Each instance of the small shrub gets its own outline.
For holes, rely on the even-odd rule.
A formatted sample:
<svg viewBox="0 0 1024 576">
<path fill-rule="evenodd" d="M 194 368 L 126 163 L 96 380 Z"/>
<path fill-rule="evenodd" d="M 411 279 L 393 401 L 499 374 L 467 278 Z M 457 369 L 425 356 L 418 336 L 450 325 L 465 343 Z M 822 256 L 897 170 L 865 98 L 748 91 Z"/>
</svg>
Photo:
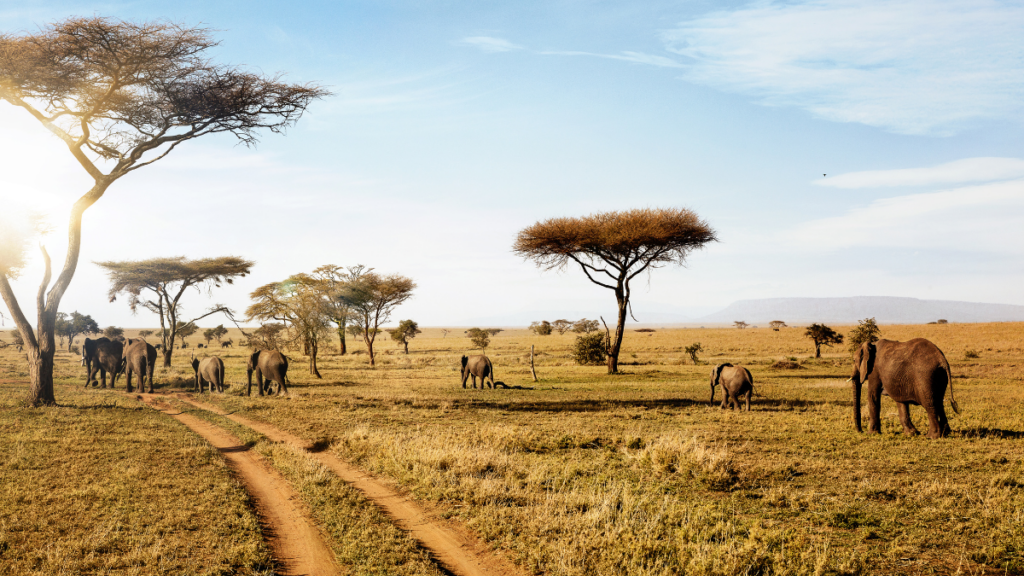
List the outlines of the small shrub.
<svg viewBox="0 0 1024 576">
<path fill-rule="evenodd" d="M 801 369 L 802 367 L 796 362 L 789 360 L 781 360 L 777 361 L 770 366 L 771 369 Z"/>
<path fill-rule="evenodd" d="M 605 339 L 605 335 L 598 332 L 582 335 L 576 338 L 571 355 L 578 365 L 601 365 L 605 360 L 606 348 Z"/>
<path fill-rule="evenodd" d="M 694 366 L 699 364 L 698 354 L 704 350 L 699 342 L 692 344 L 684 349 L 684 350 L 689 356 L 693 362 Z"/>
<path fill-rule="evenodd" d="M 653 329 L 646 328 L 642 328 L 640 329 L 636 329 L 635 332 L 642 333 L 652 333 L 656 331 Z"/>
<path fill-rule="evenodd" d="M 971 349 L 967 349 L 964 354 L 965 359 L 975 359 L 980 358 L 980 354 L 977 350 Z"/>
</svg>

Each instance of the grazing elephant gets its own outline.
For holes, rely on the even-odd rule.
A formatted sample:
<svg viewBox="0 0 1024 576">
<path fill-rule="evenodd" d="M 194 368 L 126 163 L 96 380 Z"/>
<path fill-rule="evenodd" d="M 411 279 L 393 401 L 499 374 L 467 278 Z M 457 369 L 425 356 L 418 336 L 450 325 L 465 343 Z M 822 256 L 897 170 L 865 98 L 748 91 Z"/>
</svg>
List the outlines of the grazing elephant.
<svg viewBox="0 0 1024 576">
<path fill-rule="evenodd" d="M 461 361 L 461 379 L 462 387 L 467 388 L 466 383 L 468 378 L 472 377 L 472 387 L 476 388 L 476 380 L 478 376 L 481 380 L 480 385 L 481 390 L 485 388 L 486 381 L 490 379 L 490 388 L 494 389 L 494 382 L 493 367 L 491 362 L 485 355 L 475 355 L 470 357 L 462 356 Z"/>
<path fill-rule="evenodd" d="M 855 426 L 858 432 L 862 432 L 860 404 L 862 382 L 868 382 L 868 393 L 869 433 L 880 433 L 880 401 L 883 393 L 898 403 L 898 413 L 906 435 L 919 434 L 910 419 L 909 408 L 910 404 L 924 406 L 929 419 L 928 438 L 938 438 L 949 434 L 950 430 L 944 408 L 944 395 L 948 384 L 950 390 L 951 406 L 958 415 L 960 410 L 953 396 L 951 371 L 947 360 L 941 350 L 931 342 L 925 339 L 918 338 L 905 342 L 880 340 L 875 343 L 865 343 L 855 352 L 852 376 Z"/>
<path fill-rule="evenodd" d="M 224 378 L 225 370 L 223 361 L 217 357 L 209 357 L 205 358 L 201 361 L 196 359 L 193 354 L 191 364 L 195 372 L 195 386 L 199 393 L 203 393 L 203 384 L 207 383 L 211 394 L 215 385 L 218 393 L 223 393 L 224 387 Z"/>
<path fill-rule="evenodd" d="M 749 413 L 753 387 L 753 379 L 749 370 L 741 366 L 734 366 L 729 363 L 724 363 L 715 367 L 711 374 L 710 382 L 711 392 L 711 398 L 710 402 L 713 406 L 716 385 L 722 385 L 724 396 L 721 406 L 724 410 L 729 404 L 732 409 L 739 408 L 739 398 L 745 395 L 745 408 Z"/>
<path fill-rule="evenodd" d="M 200 343 L 195 346 L 199 349 L 203 348 L 205 346 L 201 343 Z"/>
<path fill-rule="evenodd" d="M 142 339 L 127 339 L 125 346 L 124 358 L 122 362 L 122 370 L 126 375 L 126 392 L 132 392 L 132 374 L 137 373 L 139 380 L 139 391 L 144 393 L 147 380 L 149 385 L 149 394 L 154 392 L 153 376 L 157 357 L 157 352 L 155 347 L 149 344 Z"/>
<path fill-rule="evenodd" d="M 111 378 L 110 387 L 113 388 L 122 362 L 124 345 L 121 341 L 111 340 L 105 337 L 95 339 L 85 338 L 82 348 L 82 365 L 87 367 L 87 378 L 85 386 L 97 385 L 94 377 L 97 371 L 100 373 L 101 388 L 106 388 L 106 376 L 109 371 Z"/>
<path fill-rule="evenodd" d="M 288 365 L 288 360 L 280 351 L 262 350 L 255 350 L 250 356 L 247 362 L 247 396 L 251 394 L 252 379 L 254 372 L 256 375 L 259 394 L 264 396 L 264 389 L 269 394 L 275 394 L 287 393 L 286 376 Z M 278 384 L 277 391 L 272 391 L 272 382 Z"/>
<path fill-rule="evenodd" d="M 221 347 L 224 348 L 232 347 L 233 345 L 233 341 L 234 340 L 230 339 L 229 340 L 221 342 Z"/>
</svg>

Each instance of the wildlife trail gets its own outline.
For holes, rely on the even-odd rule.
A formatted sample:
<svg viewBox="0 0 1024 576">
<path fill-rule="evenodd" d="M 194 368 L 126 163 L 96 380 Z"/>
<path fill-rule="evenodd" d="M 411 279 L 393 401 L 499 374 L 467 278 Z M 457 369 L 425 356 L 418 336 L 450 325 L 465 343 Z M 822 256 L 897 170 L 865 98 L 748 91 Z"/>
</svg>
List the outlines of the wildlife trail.
<svg viewBox="0 0 1024 576">
<path fill-rule="evenodd" d="M 309 450 L 311 442 L 265 423 L 254 421 L 232 413 L 228 413 L 215 406 L 195 400 L 184 394 L 176 394 L 175 398 L 199 408 L 227 418 L 262 434 L 273 441 L 285 443 L 304 451 L 327 467 L 340 478 L 364 494 L 366 498 L 375 504 L 391 517 L 399 527 L 406 531 L 433 554 L 434 558 L 447 570 L 456 576 L 518 576 L 524 573 L 503 558 L 493 553 L 471 533 L 451 522 L 445 522 L 419 504 L 378 480 L 365 471 L 344 461 L 328 452 L 313 452 Z"/>
<path fill-rule="evenodd" d="M 221 428 L 189 414 L 178 413 L 155 397 L 140 395 L 136 397 L 149 406 L 174 418 L 201 436 L 214 446 L 241 480 L 247 492 L 253 497 L 273 557 L 280 567 L 275 573 L 284 576 L 334 576 L 342 573 L 335 561 L 333 553 L 326 544 L 319 531 L 302 507 L 298 496 L 283 477 L 250 452 L 238 438 Z"/>
</svg>

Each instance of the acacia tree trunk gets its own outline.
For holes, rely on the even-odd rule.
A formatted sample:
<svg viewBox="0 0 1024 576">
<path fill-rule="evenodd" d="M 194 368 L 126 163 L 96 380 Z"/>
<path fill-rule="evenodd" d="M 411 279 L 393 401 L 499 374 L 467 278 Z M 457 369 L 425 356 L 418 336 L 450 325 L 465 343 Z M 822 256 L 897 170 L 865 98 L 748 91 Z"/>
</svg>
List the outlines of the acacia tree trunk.
<svg viewBox="0 0 1024 576">
<path fill-rule="evenodd" d="M 614 337 L 609 346 L 607 354 L 607 366 L 609 375 L 617 373 L 618 358 L 624 333 L 624 326 L 626 318 L 628 305 L 628 301 L 622 288 L 620 287 L 615 290 L 618 306 L 618 310 L 617 323 Z"/>
<path fill-rule="evenodd" d="M 408 341 L 404 341 L 406 342 L 403 342 L 404 346 L 404 352 L 407 356 L 409 352 L 408 347 L 409 345 Z"/>
<path fill-rule="evenodd" d="M 310 374 L 318 378 L 322 378 L 322 377 L 318 370 L 317 365 L 318 343 L 314 341 L 307 341 L 306 346 L 309 359 L 309 364 Z"/>
<path fill-rule="evenodd" d="M 815 341 L 815 352 L 816 350 L 815 358 L 820 358 L 820 346 L 821 344 L 819 342 Z"/>
<path fill-rule="evenodd" d="M 340 324 L 338 328 L 339 346 L 339 351 L 340 355 L 346 355 L 347 351 L 346 341 L 345 336 L 345 328 L 344 324 Z"/>
</svg>

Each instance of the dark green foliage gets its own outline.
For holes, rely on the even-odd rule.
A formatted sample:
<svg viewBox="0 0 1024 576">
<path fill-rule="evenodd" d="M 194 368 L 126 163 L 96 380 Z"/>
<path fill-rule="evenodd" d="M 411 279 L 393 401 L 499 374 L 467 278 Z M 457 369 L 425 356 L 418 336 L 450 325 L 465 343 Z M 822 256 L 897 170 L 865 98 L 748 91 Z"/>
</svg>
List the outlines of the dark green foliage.
<svg viewBox="0 0 1024 576">
<path fill-rule="evenodd" d="M 858 321 L 858 325 L 849 335 L 849 348 L 851 352 L 855 352 L 864 342 L 878 342 L 880 333 L 880 329 L 877 325 L 874 317 Z"/>
<path fill-rule="evenodd" d="M 689 356 L 694 364 L 695 365 L 699 364 L 698 354 L 704 350 L 699 342 L 687 346 L 684 350 Z"/>
<path fill-rule="evenodd" d="M 490 335 L 489 331 L 478 328 L 472 328 L 466 331 L 467 337 L 470 338 L 473 344 L 474 348 L 479 348 L 485 351 L 490 342 Z"/>
<path fill-rule="evenodd" d="M 576 338 L 571 355 L 576 362 L 581 365 L 599 365 L 605 362 L 607 349 L 606 344 L 606 335 L 596 332 L 594 333 L 582 335 Z"/>
<path fill-rule="evenodd" d="M 824 324 L 813 324 L 805 331 L 805 336 L 813 341 L 815 345 L 815 358 L 820 358 L 820 348 L 822 345 L 831 346 L 837 344 L 842 344 L 843 340 L 843 336 Z"/>
<path fill-rule="evenodd" d="M 123 329 L 115 326 L 110 326 L 103 330 L 103 336 L 108 338 L 112 340 L 118 338 L 123 337 L 124 331 Z"/>
<path fill-rule="evenodd" d="M 55 334 L 60 340 L 62 346 L 65 339 L 67 339 L 70 346 L 76 336 L 81 335 L 97 334 L 100 333 L 100 329 L 96 321 L 87 315 L 83 315 L 75 311 L 70 314 L 62 313 L 58 313 L 55 325 Z"/>
<path fill-rule="evenodd" d="M 528 328 L 535 333 L 542 336 L 551 335 L 554 329 L 552 325 L 549 321 L 543 320 L 545 321 L 536 321 L 532 323 Z"/>
<path fill-rule="evenodd" d="M 405 353 L 408 354 L 408 349 L 409 341 L 421 332 L 416 322 L 412 320 L 402 320 L 396 329 L 387 331 L 393 340 L 404 346 Z"/>
</svg>

